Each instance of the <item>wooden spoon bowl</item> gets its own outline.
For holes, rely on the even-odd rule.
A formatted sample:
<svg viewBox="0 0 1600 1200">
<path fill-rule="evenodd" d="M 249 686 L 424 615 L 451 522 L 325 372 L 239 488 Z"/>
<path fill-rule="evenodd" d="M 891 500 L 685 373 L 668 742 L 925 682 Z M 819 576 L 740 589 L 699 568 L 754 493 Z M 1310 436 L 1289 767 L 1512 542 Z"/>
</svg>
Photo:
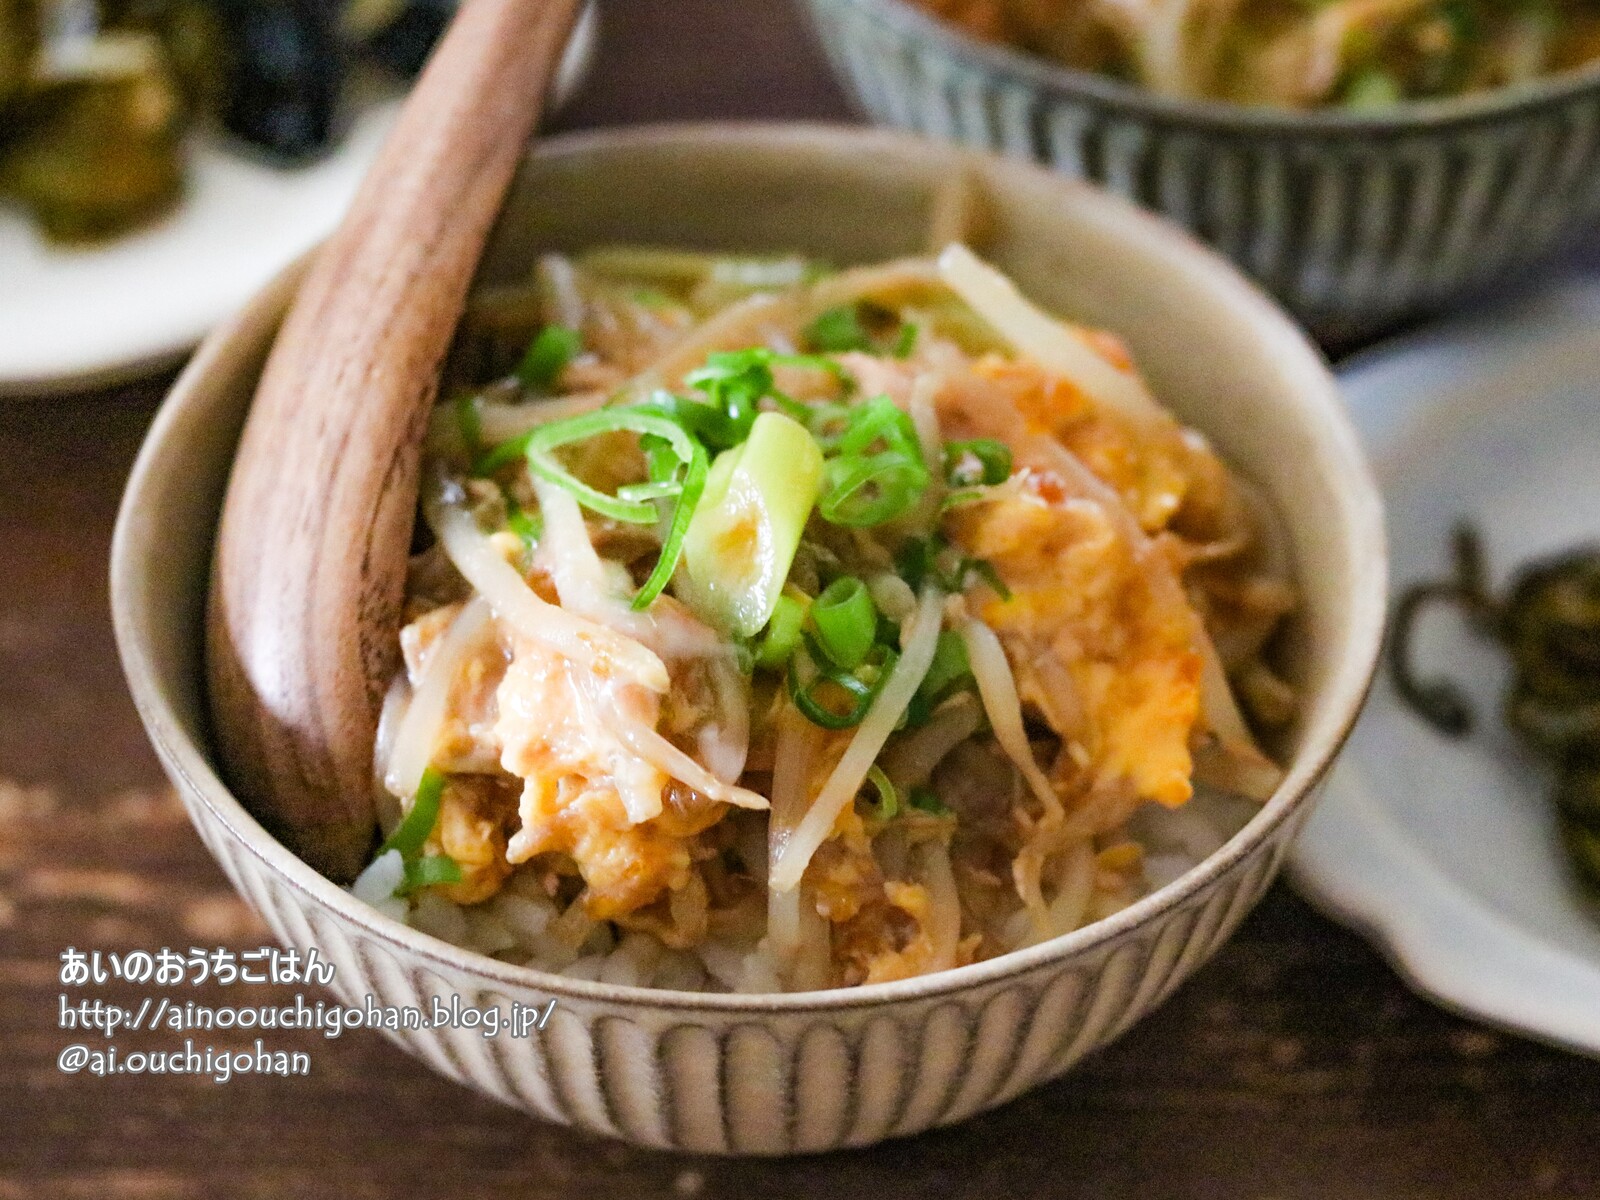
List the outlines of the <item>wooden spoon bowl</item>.
<svg viewBox="0 0 1600 1200">
<path fill-rule="evenodd" d="M 543 97 L 575 15 L 578 0 L 467 0 L 434 55 L 341 226 L 316 258 L 275 343 L 253 403 L 229 482 L 216 548 L 207 618 L 207 662 L 212 718 L 228 781 L 266 827 L 318 870 L 339 881 L 354 877 L 371 849 L 375 828 L 373 745 L 382 696 L 399 663 L 397 635 L 418 486 L 421 443 L 440 372 L 487 236 L 538 119 Z"/>
</svg>

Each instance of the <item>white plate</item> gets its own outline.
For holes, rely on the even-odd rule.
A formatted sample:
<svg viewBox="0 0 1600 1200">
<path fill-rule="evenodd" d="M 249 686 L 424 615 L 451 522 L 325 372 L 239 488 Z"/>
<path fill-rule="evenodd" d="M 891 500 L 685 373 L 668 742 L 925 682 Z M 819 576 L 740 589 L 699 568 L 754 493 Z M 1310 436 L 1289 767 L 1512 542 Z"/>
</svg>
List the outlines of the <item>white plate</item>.
<svg viewBox="0 0 1600 1200">
<path fill-rule="evenodd" d="M 1578 886 L 1562 856 L 1545 775 L 1521 752 L 1497 716 L 1506 676 L 1498 655 L 1447 614 L 1434 614 L 1418 631 L 1416 653 L 1429 674 L 1444 673 L 1468 686 L 1479 720 L 1466 740 L 1445 739 L 1400 706 L 1389 684 L 1381 678 L 1328 791 L 1293 852 L 1292 877 L 1319 908 L 1368 932 L 1419 991 L 1458 1011 L 1557 1044 L 1600 1055 L 1600 906 Z M 1446 574 L 1449 531 L 1457 517 L 1469 517 L 1482 531 L 1497 586 L 1526 560 L 1600 538 L 1600 282 L 1577 279 L 1469 321 L 1458 321 L 1364 356 L 1343 374 L 1347 397 L 1378 466 L 1388 505 L 1395 587 Z"/>
<path fill-rule="evenodd" d="M 192 348 L 212 326 L 235 310 L 280 269 L 332 230 L 369 166 L 398 110 L 397 99 L 366 105 L 332 156 L 297 170 L 277 170 L 242 157 L 203 137 L 195 138 L 186 198 L 162 224 L 97 248 L 67 251 L 44 244 L 24 215 L 8 207 L 0 211 L 0 396 L 60 391 L 112 382 L 170 361 Z M 591 3 L 575 29 L 553 91 L 557 103 L 576 88 L 591 61 L 596 39 L 596 13 Z"/>
</svg>

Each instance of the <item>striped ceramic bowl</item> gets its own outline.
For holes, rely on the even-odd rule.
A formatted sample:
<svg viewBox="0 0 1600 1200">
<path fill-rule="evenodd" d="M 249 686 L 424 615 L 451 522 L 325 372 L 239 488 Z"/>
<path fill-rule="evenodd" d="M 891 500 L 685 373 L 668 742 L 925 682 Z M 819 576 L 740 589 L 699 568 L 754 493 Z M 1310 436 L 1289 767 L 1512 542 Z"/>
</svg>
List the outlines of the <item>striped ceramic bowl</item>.
<svg viewBox="0 0 1600 1200">
<path fill-rule="evenodd" d="M 1600 65 L 1519 88 L 1450 100 L 1411 103 L 1375 116 L 1336 111 L 1298 113 L 1171 99 L 970 37 L 901 0 L 807 0 L 833 67 L 875 120 L 1049 164 L 1075 177 L 1090 179 L 1173 219 L 1221 250 L 1326 340 L 1359 338 L 1439 308 L 1538 261 L 1593 223 L 1600 210 Z"/>
<path fill-rule="evenodd" d="M 538 1116 L 650 1145 L 711 1152 L 770 1154 L 859 1145 L 961 1119 L 1064 1071 L 1155 1007 L 1222 943 L 1270 883 L 1361 703 L 1376 659 L 1384 613 L 1385 546 L 1376 491 L 1323 360 L 1281 312 L 1222 261 L 1174 229 L 1111 197 L 1037 168 L 885 132 L 781 126 L 663 128 L 554 139 L 528 160 L 484 264 L 486 278 L 525 277 L 537 251 L 626 240 L 740 250 L 797 251 L 843 263 L 878 260 L 919 249 L 943 182 L 968 171 L 989 202 L 989 237 L 978 246 L 1046 304 L 1124 334 L 1160 394 L 1268 492 L 1284 515 L 1304 593 L 1286 664 L 1307 698 L 1302 723 L 1281 749 L 1289 769 L 1283 788 L 1240 833 L 1194 871 L 1108 920 L 1031 949 L 928 977 L 826 993 L 760 996 L 683 994 L 572 980 L 482 957 L 386 919 L 317 874 L 271 837 L 219 778 L 205 716 L 202 630 L 210 551 L 230 461 L 262 364 L 300 275 L 289 271 L 202 346 L 157 418 L 127 486 L 112 552 L 113 613 L 125 669 L 144 723 L 202 838 L 233 882 L 284 942 L 335 964 L 334 990 L 348 1003 L 408 1006 L 554 1006 L 540 1027 L 486 1038 L 475 1028 L 402 1029 L 389 1034 L 435 1069 Z"/>
</svg>

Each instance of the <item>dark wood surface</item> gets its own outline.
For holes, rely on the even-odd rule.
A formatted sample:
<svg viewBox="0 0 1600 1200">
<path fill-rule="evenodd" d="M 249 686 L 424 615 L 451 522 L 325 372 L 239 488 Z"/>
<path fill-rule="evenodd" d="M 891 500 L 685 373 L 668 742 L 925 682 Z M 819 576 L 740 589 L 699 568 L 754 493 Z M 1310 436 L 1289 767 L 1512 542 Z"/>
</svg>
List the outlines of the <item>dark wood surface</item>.
<svg viewBox="0 0 1600 1200">
<path fill-rule="evenodd" d="M 308 1200 L 668 1197 L 1079 1197 L 1100 1200 L 1430 1200 L 1600 1197 L 1600 1064 L 1488 1030 L 1415 999 L 1373 951 L 1278 886 L 1228 947 L 1162 1010 L 1067 1078 L 961 1127 L 860 1152 L 778 1162 L 683 1159 L 580 1136 L 533 1121 L 452 1085 L 371 1033 L 276 1035 L 277 1045 L 311 1054 L 309 1078 L 93 1077 L 58 1073 L 55 1056 L 69 1041 L 104 1042 L 58 1029 L 61 950 L 260 945 L 269 938 L 211 862 L 163 780 L 120 680 L 107 612 L 105 560 L 121 484 L 166 380 L 105 393 L 0 406 L 0 1125 L 0 1200 L 166 1200 L 303 1197 Z M 848 112 L 794 14 L 778 0 L 616 0 L 610 3 L 597 74 L 558 124 L 564 128 L 689 116 L 847 117 Z M 172 994 L 207 1004 L 281 1003 L 295 988 L 202 985 Z M 157 989 L 111 983 L 85 994 L 127 1004 Z M 168 1046 L 171 1034 L 118 1035 L 123 1052 Z M 202 1034 L 215 1045 L 251 1045 L 252 1035 Z"/>
</svg>

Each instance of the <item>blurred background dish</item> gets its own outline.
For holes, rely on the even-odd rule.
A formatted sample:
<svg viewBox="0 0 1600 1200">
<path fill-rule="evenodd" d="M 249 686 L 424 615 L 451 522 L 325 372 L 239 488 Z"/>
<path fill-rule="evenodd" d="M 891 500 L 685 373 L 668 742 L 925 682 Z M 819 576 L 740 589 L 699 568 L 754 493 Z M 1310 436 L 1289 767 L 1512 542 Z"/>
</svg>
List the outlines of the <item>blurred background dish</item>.
<svg viewBox="0 0 1600 1200">
<path fill-rule="evenodd" d="M 403 79 L 417 69 L 451 8 L 445 1 L 374 2 L 349 6 L 359 27 L 362 61 L 383 66 L 344 75 L 342 54 L 315 37 L 295 44 L 296 71 L 275 71 L 271 52 L 221 54 L 234 68 L 208 84 L 167 66 L 182 58 L 144 29 L 62 33 L 31 94 L 6 104 L 0 141 L 6 184 L 0 194 L 0 395 L 62 391 L 106 383 L 173 361 L 285 265 L 330 231 L 342 213 L 396 115 Z M 227 2 L 214 5 L 149 5 L 150 10 L 242 11 L 240 43 L 273 35 L 301 37 L 290 2 L 262 5 Z M 574 33 L 553 94 L 557 103 L 571 94 L 586 72 L 596 41 L 596 9 L 590 4 Z M 29 5 L 0 0 L 0 18 L 14 21 Z M 215 92 L 202 108 L 185 97 L 205 87 Z M 147 117 L 138 139 L 127 121 Z M 0 62 L 0 87 L 16 72 Z"/>
<path fill-rule="evenodd" d="M 1292 108 L 1330 106 L 1374 110 L 1417 99 L 1459 95 L 1518 85 L 1600 60 L 1600 6 L 1591 0 L 1208 0 L 1139 5 L 1122 0 L 912 0 L 916 5 L 980 39 L 1031 52 L 1070 67 L 1107 75 L 1163 95 Z"/>
<path fill-rule="evenodd" d="M 1534 759 L 1500 719 L 1509 671 L 1503 653 L 1442 611 L 1418 626 L 1415 650 L 1426 675 L 1447 674 L 1465 686 L 1479 719 L 1465 739 L 1447 739 L 1402 706 L 1388 679 L 1380 680 L 1328 792 L 1292 853 L 1296 883 L 1327 913 L 1369 932 L 1418 990 L 1459 1011 L 1547 1040 L 1600 1054 L 1600 904 L 1563 853 L 1548 768 Z M 1344 388 L 1386 488 L 1396 588 L 1448 574 L 1449 531 L 1459 517 L 1478 524 L 1498 589 L 1522 564 L 1600 540 L 1600 294 L 1600 283 L 1553 287 L 1511 305 L 1369 353 L 1343 373 Z"/>
<path fill-rule="evenodd" d="M 1227 254 L 1331 345 L 1366 338 L 1490 286 L 1544 258 L 1589 226 L 1600 207 L 1600 66 L 1592 65 L 1492 91 L 1400 103 L 1372 110 L 1332 108 L 1299 111 L 1163 95 L 1004 45 L 978 39 L 905 0 L 808 0 L 811 15 L 836 72 L 873 119 L 1051 164 L 1064 172 L 1099 182 L 1177 221 Z"/>
</svg>

